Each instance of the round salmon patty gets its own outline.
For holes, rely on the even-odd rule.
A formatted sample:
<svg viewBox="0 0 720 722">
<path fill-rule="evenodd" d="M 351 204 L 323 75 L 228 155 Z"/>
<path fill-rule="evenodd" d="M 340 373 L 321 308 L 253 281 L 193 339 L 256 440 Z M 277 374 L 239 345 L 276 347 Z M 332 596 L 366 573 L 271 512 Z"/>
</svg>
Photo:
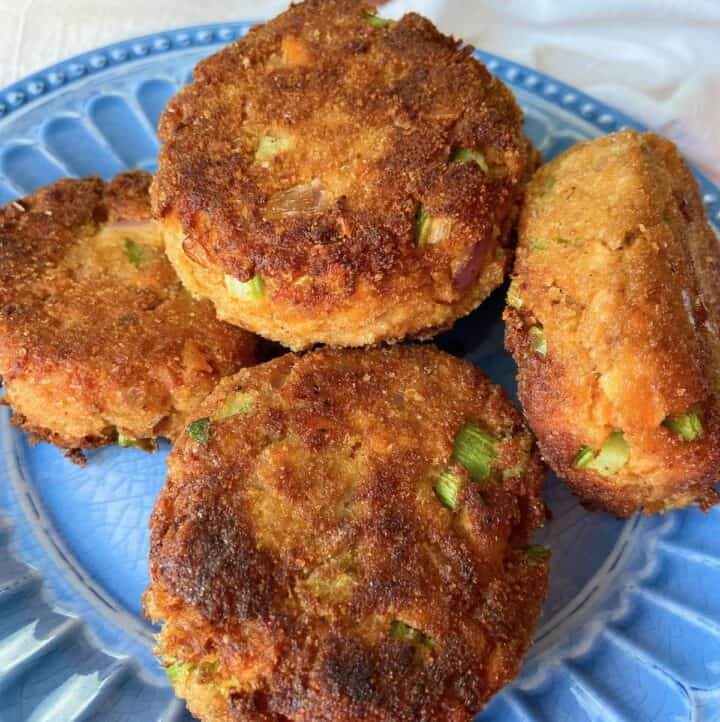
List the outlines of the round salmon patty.
<svg viewBox="0 0 720 722">
<path fill-rule="evenodd" d="M 546 519 L 540 491 L 545 470 L 526 425 L 503 391 L 475 368 L 428 345 L 369 350 L 320 350 L 301 356 L 290 354 L 223 380 L 169 454 L 169 475 L 151 517 L 150 585 L 143 601 L 151 620 L 164 622 L 157 649 L 174 687 L 197 717 L 206 721 L 400 722 L 422 720 L 470 721 L 491 696 L 516 676 L 540 612 L 547 583 L 548 549 L 528 545 L 528 538 Z"/>
<path fill-rule="evenodd" d="M 172 99 L 162 115 L 159 134 L 164 142 L 153 192 L 154 210 L 164 229 L 168 254 L 182 280 L 195 296 L 212 299 L 220 317 L 297 350 L 316 344 L 360 346 L 412 337 L 430 337 L 473 309 L 502 281 L 510 256 L 510 235 L 536 155 L 523 135 L 523 116 L 511 92 L 472 55 L 472 48 L 438 32 L 428 20 L 412 12 L 395 23 L 380 19 L 369 4 L 356 0 L 307 0 L 198 64 L 192 82 Z"/>
<path fill-rule="evenodd" d="M 7 391 L 3 400 L 14 408 L 13 422 L 36 437 L 72 451 L 115 442 L 152 447 L 156 436 L 173 437 L 186 418 L 221 378 L 257 360 L 257 339 L 251 334 L 217 320 L 211 303 L 193 300 L 182 286 L 164 254 L 161 232 L 151 217 L 149 197 L 150 175 L 139 171 L 118 175 L 110 184 L 95 178 L 62 180 L 0 209 L 0 373 Z"/>
<path fill-rule="evenodd" d="M 520 240 L 506 314 L 506 344 L 519 365 L 519 396 L 546 460 L 586 504 L 627 517 L 636 511 L 651 513 L 699 503 L 704 509 L 720 500 L 715 488 L 720 470 L 720 292 L 720 245 L 707 220 L 696 180 L 672 143 L 655 135 L 625 131 L 573 147 L 540 169 L 529 186 L 520 224 Z"/>
</svg>

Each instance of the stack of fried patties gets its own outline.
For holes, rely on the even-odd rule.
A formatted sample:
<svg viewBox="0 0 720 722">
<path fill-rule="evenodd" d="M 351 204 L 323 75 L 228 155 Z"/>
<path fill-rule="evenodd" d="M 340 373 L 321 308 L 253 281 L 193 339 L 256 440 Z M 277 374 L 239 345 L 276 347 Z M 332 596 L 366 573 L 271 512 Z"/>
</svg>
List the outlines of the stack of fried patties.
<svg viewBox="0 0 720 722">
<path fill-rule="evenodd" d="M 479 370 L 427 344 L 397 343 L 430 338 L 476 308 L 504 279 L 512 260 L 515 228 L 538 157 L 522 133 L 522 115 L 510 91 L 460 44 L 414 13 L 391 23 L 357 0 L 307 0 L 197 65 L 192 83 L 171 100 L 160 121 L 163 147 L 152 191 L 152 221 L 144 194 L 148 176 L 129 174 L 113 181 L 65 181 L 4 209 L 0 229 L 1 314 L 0 363 L 17 424 L 70 449 L 110 442 L 149 445 L 160 434 L 173 439 L 168 478 L 153 513 L 147 613 L 164 624 L 157 650 L 176 690 L 201 720 L 318 721 L 470 720 L 497 690 L 514 678 L 530 642 L 547 584 L 549 550 L 528 543 L 546 518 L 541 489 L 545 468 L 521 413 Z M 717 469 L 715 296 L 696 264 L 719 256 L 691 175 L 666 142 L 630 133 L 573 150 L 536 174 L 520 223 L 521 244 L 508 308 L 508 345 L 520 363 L 521 397 L 549 461 L 585 499 L 622 513 L 713 500 L 711 468 Z M 294 350 L 267 362 L 254 333 Z M 633 385 L 645 396 L 630 404 Z"/>
</svg>

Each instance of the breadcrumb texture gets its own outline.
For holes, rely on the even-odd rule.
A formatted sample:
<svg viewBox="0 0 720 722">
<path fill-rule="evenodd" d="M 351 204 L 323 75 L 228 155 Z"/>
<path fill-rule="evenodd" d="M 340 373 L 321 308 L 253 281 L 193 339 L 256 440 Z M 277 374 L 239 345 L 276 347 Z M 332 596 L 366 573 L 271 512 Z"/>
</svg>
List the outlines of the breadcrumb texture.
<svg viewBox="0 0 720 722">
<path fill-rule="evenodd" d="M 657 136 L 628 130 L 575 146 L 540 169 L 529 186 L 520 224 L 520 240 L 512 284 L 521 306 L 506 309 L 506 345 L 518 362 L 520 399 L 547 461 L 588 505 L 610 510 L 623 517 L 639 510 L 649 513 L 698 503 L 705 509 L 719 500 L 714 488 L 720 467 L 720 420 L 718 416 L 720 345 L 718 340 L 720 257 L 717 237 L 707 221 L 696 181 L 672 143 Z M 612 431 L 622 431 L 631 451 L 628 461 L 618 472 L 605 477 L 590 469 L 578 469 L 573 461 L 581 446 L 599 449 Z M 704 431 L 699 438 L 688 442 L 662 424 L 667 417 L 692 411 L 699 413 Z M 535 342 L 529 328 L 541 324 L 548 346 L 545 356 L 533 350 Z"/>
<path fill-rule="evenodd" d="M 375 8 L 357 0 L 306 0 L 197 65 L 193 82 L 171 100 L 161 118 L 160 135 L 164 142 L 153 192 L 154 209 L 167 234 L 170 256 L 182 280 L 194 294 L 212 299 L 221 317 L 298 350 L 317 343 L 354 346 L 414 336 L 429 337 L 475 307 L 502 281 L 510 255 L 509 236 L 522 200 L 524 182 L 538 159 L 522 133 L 522 114 L 511 92 L 457 41 L 438 32 L 428 20 L 414 13 L 379 28 L 367 18 Z M 247 301 L 229 290 L 225 277 L 247 282 L 257 273 L 262 277 L 266 290 L 262 299 Z M 418 243 L 417 223 L 420 205 L 433 219 L 428 236 Z M 481 152 L 485 164 L 453 160 L 460 149 Z"/>
<path fill-rule="evenodd" d="M 164 254 L 161 230 L 151 218 L 149 197 L 150 175 L 138 171 L 120 174 L 110 184 L 95 178 L 62 180 L 0 209 L 0 369 L 6 389 L 5 402 L 13 406 L 13 422 L 29 433 L 67 449 L 87 448 L 114 442 L 119 433 L 134 439 L 174 436 L 185 420 L 221 377 L 256 361 L 257 343 L 253 335 L 217 320 L 211 303 L 194 301 L 182 286 Z"/>
<path fill-rule="evenodd" d="M 151 516 L 151 584 L 143 600 L 150 618 L 164 623 L 157 652 L 171 668 L 169 676 L 195 716 L 207 721 L 469 721 L 495 692 L 515 677 L 532 635 L 546 589 L 548 562 L 526 553 L 527 538 L 546 518 L 540 490 L 545 471 L 529 430 L 504 393 L 476 369 L 428 345 L 371 350 L 322 350 L 301 356 L 290 354 L 224 380 L 199 413 L 211 419 L 208 439 L 202 443 L 183 433 L 169 457 L 169 475 Z M 489 479 L 480 485 L 450 461 L 455 435 L 465 422 L 473 422 L 495 437 L 497 453 Z M 464 480 L 453 512 L 441 504 L 434 491 L 439 473 L 450 467 Z M 243 410 L 230 417 L 218 413 L 240 394 Z"/>
</svg>

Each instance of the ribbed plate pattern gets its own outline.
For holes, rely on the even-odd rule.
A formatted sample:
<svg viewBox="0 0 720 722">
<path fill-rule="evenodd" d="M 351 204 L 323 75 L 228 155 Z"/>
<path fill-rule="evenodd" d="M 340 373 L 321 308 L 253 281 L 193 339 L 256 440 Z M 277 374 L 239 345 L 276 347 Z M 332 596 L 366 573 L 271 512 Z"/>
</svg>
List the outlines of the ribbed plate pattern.
<svg viewBox="0 0 720 722">
<path fill-rule="evenodd" d="M 0 722 L 63 722 L 67 720 L 140 721 L 190 719 L 174 697 L 151 653 L 153 631 L 140 615 L 140 596 L 147 582 L 147 519 L 164 477 L 167 446 L 152 457 L 136 450 L 104 449 L 91 453 L 89 467 L 80 470 L 45 443 L 32 447 L 9 425 L 7 409 L 0 416 Z M 516 683 L 497 696 L 479 718 L 485 722 L 544 721 L 709 722 L 720 717 L 720 512 L 681 511 L 662 518 L 636 518 L 623 523 L 603 514 L 587 514 L 556 479 L 549 478 L 547 496 L 555 517 L 539 538 L 553 547 L 551 587 L 534 646 Z M 102 49 L 55 66 L 0 92 L 0 204 L 66 175 L 100 174 L 107 178 L 128 167 L 154 168 L 159 145 L 154 130 L 165 102 L 188 79 L 196 60 L 246 32 L 247 24 L 185 29 L 142 38 Z M 526 113 L 526 130 L 547 159 L 582 139 L 636 124 L 622 114 L 561 83 L 499 58 L 479 53 L 491 70 L 512 86 Z M 476 363 L 514 393 L 514 364 L 502 350 L 501 293 L 497 293 L 479 310 L 442 337 L 443 347 Z M 710 218 L 720 224 L 720 191 L 698 173 Z"/>
</svg>

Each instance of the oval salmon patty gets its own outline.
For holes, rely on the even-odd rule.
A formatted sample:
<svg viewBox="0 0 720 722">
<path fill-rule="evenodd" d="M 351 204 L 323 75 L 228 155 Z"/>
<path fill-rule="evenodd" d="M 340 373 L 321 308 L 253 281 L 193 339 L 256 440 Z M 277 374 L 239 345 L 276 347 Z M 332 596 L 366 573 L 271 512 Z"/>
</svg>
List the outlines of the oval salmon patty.
<svg viewBox="0 0 720 722">
<path fill-rule="evenodd" d="M 649 513 L 698 503 L 705 508 L 719 499 L 715 487 L 720 471 L 720 418 L 717 393 L 720 388 L 720 297 L 717 284 L 720 273 L 719 241 L 707 220 L 696 181 L 672 143 L 657 136 L 628 130 L 575 146 L 540 169 L 529 186 L 520 226 L 520 240 L 506 314 L 506 344 L 519 365 L 519 396 L 546 460 L 587 504 L 626 516 L 639 510 Z"/>
</svg>

